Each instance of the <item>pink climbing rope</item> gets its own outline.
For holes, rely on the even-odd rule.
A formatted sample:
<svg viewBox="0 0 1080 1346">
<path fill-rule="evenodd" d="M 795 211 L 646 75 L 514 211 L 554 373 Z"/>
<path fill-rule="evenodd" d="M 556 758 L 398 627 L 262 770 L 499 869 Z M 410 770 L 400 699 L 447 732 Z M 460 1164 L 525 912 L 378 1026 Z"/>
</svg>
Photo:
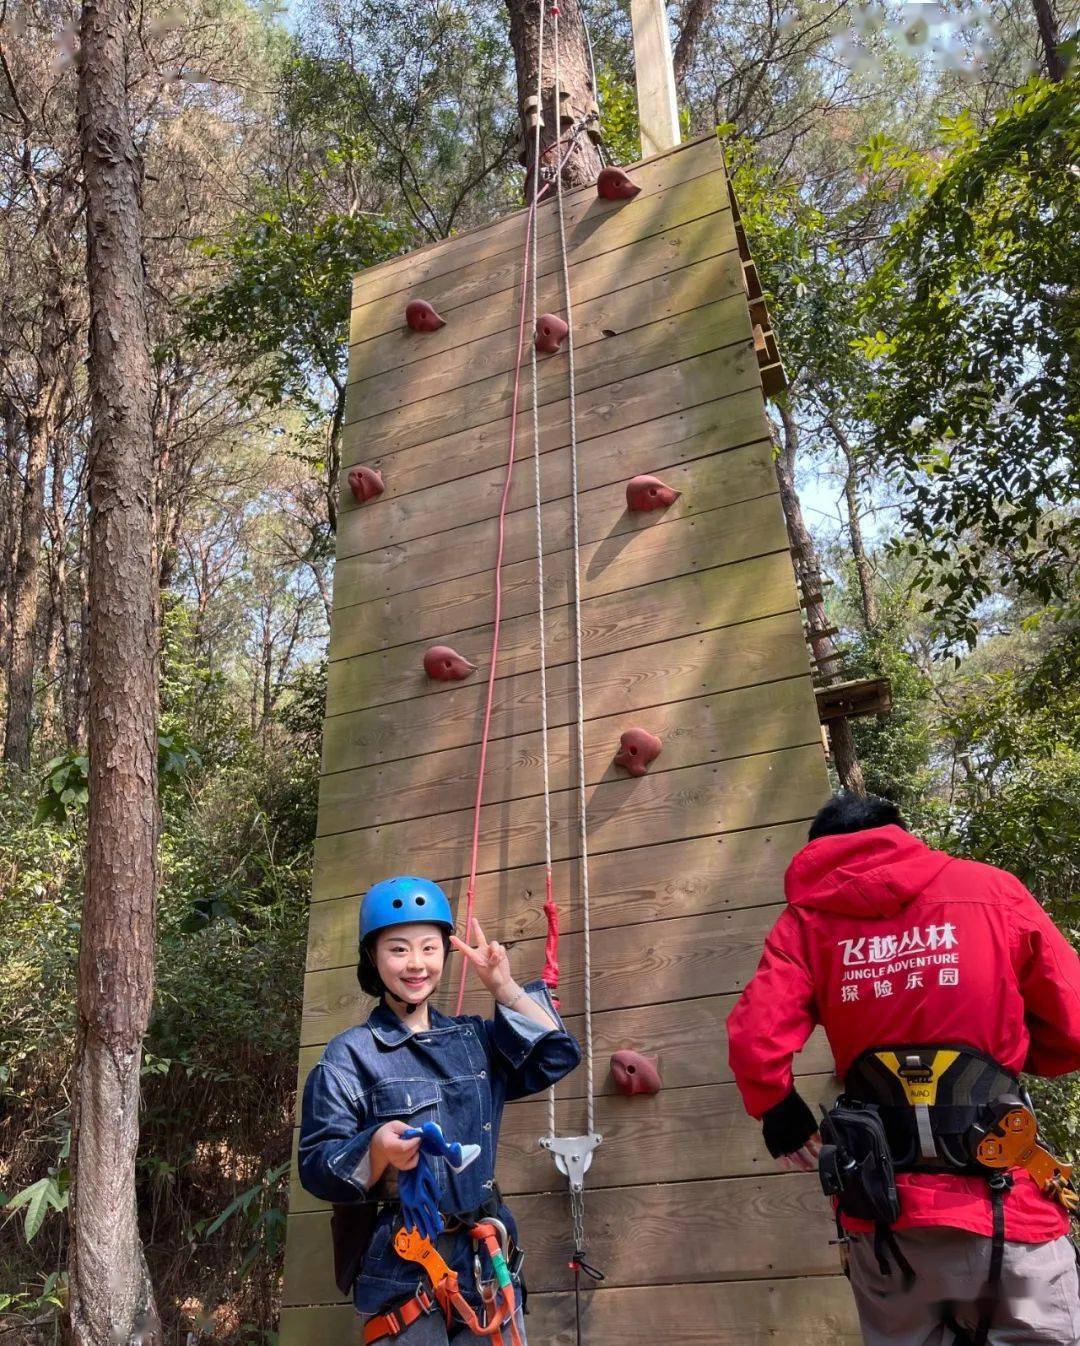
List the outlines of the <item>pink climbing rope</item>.
<svg viewBox="0 0 1080 1346">
<path fill-rule="evenodd" d="M 538 202 L 556 183 L 561 184 L 562 171 L 586 125 L 583 120 L 569 136 L 561 137 L 541 155 L 539 147 L 539 122 L 535 128 L 536 146 L 532 196 L 529 209 L 524 244 L 519 323 L 510 424 L 510 438 L 506 477 L 498 517 L 498 542 L 495 569 L 495 607 L 492 644 L 474 809 L 469 878 L 466 895 L 465 939 L 471 938 L 478 864 L 480 823 L 502 610 L 502 568 L 505 539 L 505 520 L 516 453 L 517 421 L 530 275 L 535 288 L 537 267 L 534 248 L 533 265 L 530 270 L 530 246 L 533 242 Z M 543 979 L 554 995 L 557 990 L 559 975 L 558 951 L 559 943 L 558 908 L 554 900 L 550 858 L 546 870 L 546 896 L 544 906 L 547 925 Z M 539 187 L 542 162 L 555 151 L 557 160 L 553 180 Z M 461 1015 L 469 964 L 463 961 L 455 1013 Z M 541 58 L 538 63 L 538 93 L 543 64 L 543 25 L 541 20 L 540 39 Z M 560 158 L 557 153 L 565 144 L 567 150 Z M 552 7 L 553 16 L 559 13 L 557 4 Z"/>
<path fill-rule="evenodd" d="M 481 813 L 502 612 L 502 569 L 505 541 L 505 522 L 516 452 L 518 407 L 520 392 L 527 309 L 528 285 L 530 270 L 530 248 L 539 198 L 549 189 L 546 184 L 540 191 L 534 190 L 528 213 L 524 249 L 519 325 L 510 420 L 510 433 L 507 469 L 498 518 L 498 542 L 495 566 L 495 604 L 493 633 L 475 798 L 469 877 L 466 896 L 466 913 L 464 937 L 467 941 L 471 939 L 478 862 Z M 469 963 L 463 959 L 455 1015 L 461 1015 Z"/>
</svg>

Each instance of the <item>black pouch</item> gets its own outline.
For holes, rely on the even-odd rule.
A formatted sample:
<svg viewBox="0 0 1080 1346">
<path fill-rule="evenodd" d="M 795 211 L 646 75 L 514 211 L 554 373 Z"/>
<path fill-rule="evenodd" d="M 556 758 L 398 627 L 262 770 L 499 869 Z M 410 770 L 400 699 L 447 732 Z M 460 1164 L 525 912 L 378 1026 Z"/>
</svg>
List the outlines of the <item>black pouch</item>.
<svg viewBox="0 0 1080 1346">
<path fill-rule="evenodd" d="M 376 1201 L 362 1201 L 355 1203 L 333 1205 L 331 1220 L 331 1234 L 333 1246 L 335 1283 L 343 1296 L 351 1297 L 354 1283 L 372 1238 L 380 1207 Z"/>
<path fill-rule="evenodd" d="M 889 1226 L 899 1218 L 900 1210 L 893 1163 L 884 1127 L 876 1108 L 847 1102 L 842 1098 L 830 1110 L 824 1112 L 820 1130 L 823 1143 L 818 1159 L 819 1175 L 824 1192 L 838 1201 L 839 1210 L 847 1216 Z"/>
</svg>

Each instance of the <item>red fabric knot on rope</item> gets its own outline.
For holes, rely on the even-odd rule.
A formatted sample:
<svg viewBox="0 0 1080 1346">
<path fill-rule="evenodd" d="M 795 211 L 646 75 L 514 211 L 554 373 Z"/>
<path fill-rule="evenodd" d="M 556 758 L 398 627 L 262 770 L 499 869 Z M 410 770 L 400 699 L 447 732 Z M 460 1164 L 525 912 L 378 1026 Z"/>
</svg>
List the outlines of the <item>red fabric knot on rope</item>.
<svg viewBox="0 0 1080 1346">
<path fill-rule="evenodd" d="M 559 915 L 558 906 L 553 897 L 551 872 L 546 875 L 546 898 L 543 909 L 547 920 L 547 932 L 545 944 L 545 963 L 542 975 L 543 980 L 551 992 L 556 1008 L 560 1008 L 557 995 L 560 973 L 558 957 L 559 953 Z"/>
</svg>

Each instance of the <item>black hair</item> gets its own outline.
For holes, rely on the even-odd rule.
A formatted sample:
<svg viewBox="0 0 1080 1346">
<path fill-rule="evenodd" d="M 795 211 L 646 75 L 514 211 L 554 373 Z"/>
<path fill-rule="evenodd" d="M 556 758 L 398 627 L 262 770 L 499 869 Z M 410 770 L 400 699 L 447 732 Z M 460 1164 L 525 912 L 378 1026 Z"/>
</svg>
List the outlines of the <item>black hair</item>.
<svg viewBox="0 0 1080 1346">
<path fill-rule="evenodd" d="M 385 988 L 377 969 L 374 952 L 376 940 L 381 931 L 377 931 L 367 937 L 360 947 L 356 972 L 359 984 L 364 993 L 378 1000 L 383 996 Z M 444 960 L 450 956 L 451 948 L 448 932 L 443 927 L 441 931 L 444 953 Z"/>
<path fill-rule="evenodd" d="M 888 825 L 893 825 L 908 830 L 896 804 L 886 799 L 869 795 L 863 796 L 847 791 L 841 791 L 835 795 L 818 811 L 809 828 L 808 840 L 813 841 L 822 836 L 851 833 Z"/>
</svg>

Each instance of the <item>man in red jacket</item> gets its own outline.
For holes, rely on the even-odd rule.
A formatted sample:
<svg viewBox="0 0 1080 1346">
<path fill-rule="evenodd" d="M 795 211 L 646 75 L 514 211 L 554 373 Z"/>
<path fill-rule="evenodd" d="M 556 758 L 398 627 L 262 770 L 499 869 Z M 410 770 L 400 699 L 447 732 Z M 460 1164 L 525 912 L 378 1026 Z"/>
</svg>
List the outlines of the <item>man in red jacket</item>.
<svg viewBox="0 0 1080 1346">
<path fill-rule="evenodd" d="M 763 958 L 728 1019 L 729 1061 L 748 1112 L 762 1123 L 766 1146 L 784 1167 L 813 1168 L 819 1151 L 818 1122 L 793 1085 L 793 1059 L 820 1023 L 849 1094 L 863 1053 L 912 1043 L 971 1049 L 975 1063 L 990 1058 L 1005 1072 L 1055 1076 L 1080 1069 L 1080 960 L 1031 894 L 1008 872 L 932 850 L 908 832 L 895 806 L 883 800 L 839 795 L 819 812 L 784 878 L 787 905 L 766 940 Z M 915 1273 L 901 1278 L 875 1245 L 874 1225 L 844 1216 L 849 1274 L 868 1346 L 937 1346 L 956 1341 L 1080 1346 L 1080 1290 L 1067 1213 L 1019 1168 L 1003 1196 L 1004 1252 L 999 1238 L 1000 1288 L 989 1306 L 984 1291 L 994 1267 L 992 1206 L 987 1173 L 903 1170 L 895 1175 L 901 1215 L 890 1227 L 898 1265 Z"/>
</svg>

